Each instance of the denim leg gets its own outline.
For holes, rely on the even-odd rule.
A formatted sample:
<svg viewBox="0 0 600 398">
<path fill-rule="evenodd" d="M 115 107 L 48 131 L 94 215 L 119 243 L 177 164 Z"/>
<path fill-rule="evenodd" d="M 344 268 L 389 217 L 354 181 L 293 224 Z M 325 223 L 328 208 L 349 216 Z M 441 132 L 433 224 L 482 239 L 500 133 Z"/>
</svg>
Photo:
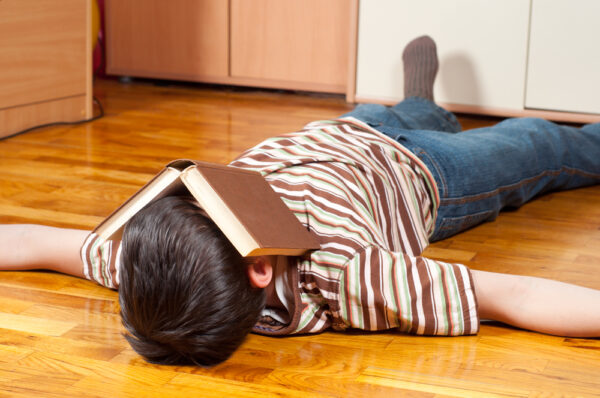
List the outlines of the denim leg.
<svg viewBox="0 0 600 398">
<path fill-rule="evenodd" d="M 389 135 L 393 135 L 395 129 L 418 130 L 432 130 L 453 133 L 461 131 L 461 126 L 454 115 L 426 99 L 418 97 L 410 97 L 394 106 L 390 107 L 376 104 L 363 104 L 359 105 L 352 111 L 342 117 L 352 116 Z"/>
<path fill-rule="evenodd" d="M 436 179 L 441 199 L 435 231 L 430 240 L 440 240 L 483 222 L 495 219 L 501 209 L 508 207 L 518 207 L 534 197 L 548 191 L 568 189 L 600 183 L 600 124 L 588 125 L 580 129 L 555 124 L 541 119 L 524 118 L 506 120 L 494 126 L 466 131 L 458 134 L 445 134 L 434 131 L 407 131 L 397 134 L 395 138 L 424 161 Z"/>
<path fill-rule="evenodd" d="M 600 183 L 600 124 L 587 125 L 580 129 L 555 124 L 541 119 L 531 118 L 509 119 L 494 126 L 460 132 L 460 125 L 453 115 L 426 99 L 411 97 L 392 107 L 369 104 L 359 106 L 345 116 L 352 116 L 367 123 L 381 132 L 396 140 L 419 157 L 429 169 L 436 181 L 441 198 L 436 225 L 431 241 L 443 239 L 483 222 L 495 219 L 502 208 L 518 207 L 538 195 L 553 190 L 562 190 Z"/>
</svg>

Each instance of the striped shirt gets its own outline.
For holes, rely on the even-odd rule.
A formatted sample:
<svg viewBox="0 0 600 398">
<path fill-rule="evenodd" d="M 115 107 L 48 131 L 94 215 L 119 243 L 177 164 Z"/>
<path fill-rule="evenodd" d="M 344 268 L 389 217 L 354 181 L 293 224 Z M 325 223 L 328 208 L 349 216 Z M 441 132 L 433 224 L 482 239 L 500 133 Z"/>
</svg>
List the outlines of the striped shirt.
<svg viewBox="0 0 600 398">
<path fill-rule="evenodd" d="M 268 316 L 263 316 L 254 328 L 255 332 L 271 335 L 320 332 L 328 328 L 339 330 L 350 328 L 381 330 L 395 328 L 408 333 L 430 335 L 460 335 L 477 333 L 479 326 L 476 299 L 471 274 L 466 266 L 427 259 L 421 256 L 433 231 L 439 198 L 435 181 L 423 163 L 413 154 L 401 145 L 356 119 L 312 122 L 300 131 L 271 138 L 248 150 L 233 162 L 232 166 L 259 171 L 297 217 L 320 240 L 321 248 L 302 257 L 288 257 L 287 279 L 294 299 L 290 309 L 290 323 L 283 324 Z M 114 288 L 118 283 L 118 248 L 91 235 L 81 250 L 87 277 Z"/>
</svg>

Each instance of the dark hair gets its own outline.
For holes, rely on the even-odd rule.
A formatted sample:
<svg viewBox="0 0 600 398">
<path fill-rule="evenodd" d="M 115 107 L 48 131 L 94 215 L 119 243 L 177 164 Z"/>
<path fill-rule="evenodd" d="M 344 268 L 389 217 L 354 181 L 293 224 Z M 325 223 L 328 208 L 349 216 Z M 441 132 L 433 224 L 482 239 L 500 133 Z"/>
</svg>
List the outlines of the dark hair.
<svg viewBox="0 0 600 398">
<path fill-rule="evenodd" d="M 125 226 L 122 241 L 122 264 L 120 274 L 119 298 L 123 325 L 128 331 L 125 336 L 135 351 L 152 363 L 169 364 L 194 364 L 204 366 L 211 366 L 226 360 L 241 344 L 256 322 L 264 306 L 265 294 L 262 289 L 252 287 L 247 276 L 244 259 L 192 199 L 178 197 L 166 197 L 155 202 L 138 213 Z"/>
</svg>

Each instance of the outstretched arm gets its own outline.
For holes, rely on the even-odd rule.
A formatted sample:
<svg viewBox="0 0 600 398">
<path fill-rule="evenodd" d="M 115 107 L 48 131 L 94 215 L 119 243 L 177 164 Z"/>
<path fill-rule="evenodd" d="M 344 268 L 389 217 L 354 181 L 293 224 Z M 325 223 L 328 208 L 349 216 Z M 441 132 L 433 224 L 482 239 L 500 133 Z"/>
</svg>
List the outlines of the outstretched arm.
<svg viewBox="0 0 600 398">
<path fill-rule="evenodd" d="M 14 225 L 0 225 L 0 270 L 19 270 L 46 269 L 84 278 L 79 251 L 90 231 L 49 227 L 38 225 L 12 224 Z"/>
<path fill-rule="evenodd" d="M 600 290 L 596 290 L 551 280 L 532 277 L 494 273 L 472 270 L 476 294 L 478 298 L 479 310 L 481 319 L 491 319 L 522 328 L 555 335 L 574 337 L 600 337 Z"/>
</svg>

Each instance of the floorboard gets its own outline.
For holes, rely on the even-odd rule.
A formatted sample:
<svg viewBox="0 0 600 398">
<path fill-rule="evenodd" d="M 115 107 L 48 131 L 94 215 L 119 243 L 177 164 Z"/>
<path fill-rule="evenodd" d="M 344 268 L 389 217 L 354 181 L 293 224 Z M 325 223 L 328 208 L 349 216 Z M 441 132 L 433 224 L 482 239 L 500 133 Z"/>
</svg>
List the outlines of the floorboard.
<svg viewBox="0 0 600 398">
<path fill-rule="evenodd" d="M 4 272 L 0 274 L 0 397 L 108 397 L 223 396 L 408 397 L 475 396 L 479 397 L 600 396 L 600 339 L 568 339 L 527 332 L 494 323 L 484 323 L 478 336 L 451 338 L 414 337 L 395 333 L 324 333 L 320 335 L 274 339 L 252 334 L 230 360 L 212 369 L 150 365 L 133 353 L 122 336 L 116 293 L 87 281 L 48 272 Z M 42 128 L 0 142 L 0 223 L 33 223 L 91 229 L 173 158 L 192 158 L 226 164 L 246 148 L 272 135 L 301 128 L 307 121 L 335 117 L 353 108 L 336 96 L 197 85 L 155 84 L 143 80 L 124 85 L 113 80 L 96 81 L 94 91 L 105 108 L 105 117 L 82 125 Z M 547 277 L 600 289 L 600 186 L 546 195 L 514 211 L 502 213 L 495 222 L 484 224 L 458 236 L 431 245 L 424 254 L 434 258 L 464 263 L 476 269 Z M 464 128 L 480 127 L 498 121 L 492 118 L 460 117 Z"/>
</svg>

